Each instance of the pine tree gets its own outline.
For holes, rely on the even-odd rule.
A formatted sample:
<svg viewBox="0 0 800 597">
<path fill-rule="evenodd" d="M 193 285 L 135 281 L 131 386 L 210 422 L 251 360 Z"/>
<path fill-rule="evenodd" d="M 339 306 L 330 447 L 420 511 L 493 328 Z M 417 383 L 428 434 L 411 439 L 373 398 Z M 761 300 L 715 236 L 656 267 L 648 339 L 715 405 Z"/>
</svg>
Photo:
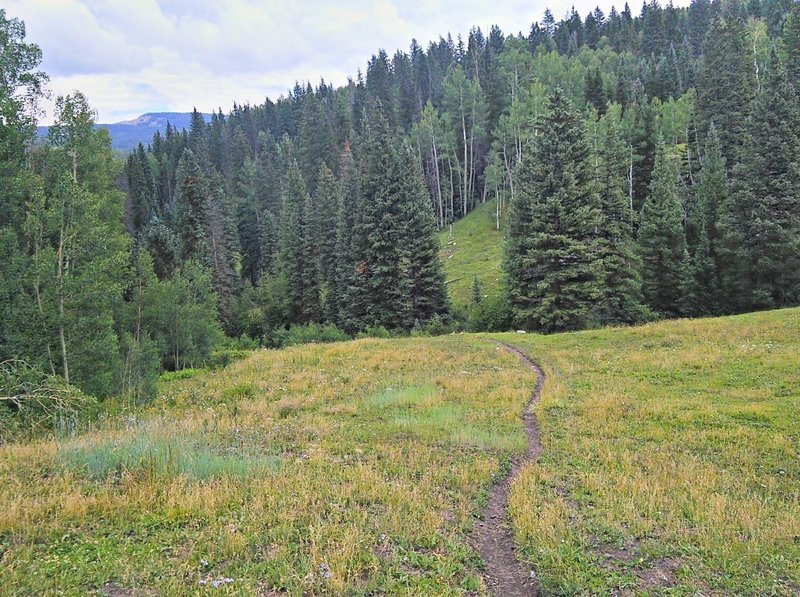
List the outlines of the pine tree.
<svg viewBox="0 0 800 597">
<path fill-rule="evenodd" d="M 365 323 L 366 307 L 364 301 L 362 268 L 358 265 L 360 256 L 364 253 L 366 244 L 365 229 L 359 224 L 362 213 L 360 206 L 360 178 L 357 163 L 348 144 L 343 155 L 341 168 L 342 188 L 336 219 L 336 238 L 337 272 L 335 291 L 329 293 L 328 302 L 336 324 L 352 334 L 362 328 Z"/>
<path fill-rule="evenodd" d="M 150 221 L 157 213 L 157 201 L 155 184 L 150 167 L 143 145 L 140 142 L 135 151 L 131 153 L 126 161 L 125 172 L 128 185 L 128 210 L 130 214 L 130 226 L 134 235 L 136 235 L 147 226 Z"/>
<path fill-rule="evenodd" d="M 794 84 L 797 95 L 800 96 L 800 3 L 794 1 L 791 12 L 787 18 L 784 29 L 783 40 L 786 47 L 787 55 L 787 64 L 786 64 L 788 80 Z"/>
<path fill-rule="evenodd" d="M 209 194 L 208 183 L 192 150 L 187 148 L 180 159 L 177 172 L 176 195 L 175 227 L 180 246 L 180 253 L 183 260 L 193 259 L 207 262 L 208 255 L 207 231 L 209 222 L 208 207 L 208 200 Z"/>
<path fill-rule="evenodd" d="M 697 302 L 692 311 L 696 314 L 713 314 L 721 312 L 723 299 L 722 288 L 722 272 L 725 266 L 719 253 L 720 232 L 719 227 L 720 212 L 727 202 L 728 188 L 724 159 L 721 154 L 716 127 L 712 126 L 707 138 L 705 155 L 699 175 L 699 181 L 695 192 L 696 200 L 696 208 L 692 216 L 691 226 L 697 237 L 697 244 L 689 248 L 693 254 L 694 286 L 693 292 Z"/>
<path fill-rule="evenodd" d="M 279 238 L 279 249 L 276 258 L 276 274 L 283 279 L 288 293 L 283 298 L 287 306 L 288 321 L 283 323 L 312 324 L 321 320 L 320 281 L 318 262 L 313 244 L 313 237 L 311 200 L 308 194 L 296 160 L 292 160 L 286 174 L 282 192 L 283 200 Z"/>
<path fill-rule="evenodd" d="M 730 165 L 738 159 L 738 154 L 744 145 L 747 119 L 755 89 L 755 78 L 747 31 L 743 23 L 734 17 L 719 17 L 714 21 L 705 38 L 702 55 L 697 75 L 697 111 L 700 135 L 706 135 L 712 123 L 717 125 L 722 155 Z"/>
<path fill-rule="evenodd" d="M 361 193 L 361 211 L 355 234 L 357 254 L 354 279 L 350 283 L 356 288 L 362 289 L 365 312 L 363 322 L 367 325 L 382 325 L 390 329 L 402 328 L 405 323 L 404 317 L 406 293 L 399 283 L 403 278 L 401 267 L 400 225 L 401 221 L 401 178 L 400 163 L 387 121 L 378 105 L 370 114 L 369 126 L 364 144 L 363 165 L 360 183 Z"/>
<path fill-rule="evenodd" d="M 338 211 L 342 203 L 342 196 L 341 185 L 327 166 L 323 164 L 320 168 L 317 191 L 314 196 L 312 226 L 315 252 L 318 257 L 320 274 L 323 285 L 323 300 L 325 317 L 329 320 L 334 320 L 336 311 L 336 297 L 337 261 L 340 257 L 337 253 L 337 233 L 336 228 Z"/>
<path fill-rule="evenodd" d="M 400 153 L 401 165 L 401 227 L 399 240 L 402 257 L 407 265 L 404 275 L 407 279 L 408 297 L 408 314 L 404 327 L 407 329 L 424 324 L 437 316 L 446 316 L 448 307 L 444 273 L 440 259 L 440 245 L 438 237 L 429 194 L 417 163 L 411 151 L 405 151 Z"/>
<path fill-rule="evenodd" d="M 659 140 L 649 194 L 642 208 L 638 235 L 643 264 L 643 292 L 646 303 L 658 313 L 665 316 L 678 316 L 681 310 L 681 289 L 685 282 L 686 271 L 685 266 L 686 245 L 681 204 L 677 192 L 677 174 L 671 157 L 667 153 L 663 140 Z"/>
<path fill-rule="evenodd" d="M 724 229 L 724 254 L 731 267 L 726 270 L 726 289 L 729 295 L 739 300 L 732 307 L 740 309 L 761 309 L 785 306 L 800 303 L 800 117 L 796 95 L 788 80 L 786 71 L 773 50 L 762 84 L 762 90 L 755 100 L 753 113 L 748 126 L 747 151 L 733 171 L 733 181 L 730 199 L 726 207 L 722 225 Z"/>
<path fill-rule="evenodd" d="M 629 203 L 626 178 L 627 162 L 626 150 L 622 143 L 616 121 L 619 111 L 616 105 L 599 123 L 603 131 L 602 145 L 599 151 L 597 175 L 602 217 L 599 247 L 605 275 L 602 297 L 597 304 L 596 315 L 602 324 L 632 324 L 649 318 L 649 313 L 642 303 L 641 280 L 640 271 L 641 265 L 634 241 L 634 222 L 636 215 Z"/>
<path fill-rule="evenodd" d="M 521 327 L 549 332 L 577 329 L 588 325 L 592 305 L 600 296 L 603 277 L 602 264 L 598 254 L 597 233 L 601 220 L 598 198 L 589 161 L 589 149 L 580 118 L 561 90 L 557 88 L 549 98 L 548 112 L 539 124 L 540 130 L 531 152 L 523 157 L 519 173 L 519 190 L 511 207 L 505 253 L 505 268 L 509 296 L 517 323 Z"/>
<path fill-rule="evenodd" d="M 585 96 L 587 104 L 595 108 L 598 114 L 602 116 L 605 112 L 607 108 L 607 96 L 603 86 L 603 80 L 599 68 L 596 68 L 594 72 L 588 71 L 585 76 Z"/>
</svg>

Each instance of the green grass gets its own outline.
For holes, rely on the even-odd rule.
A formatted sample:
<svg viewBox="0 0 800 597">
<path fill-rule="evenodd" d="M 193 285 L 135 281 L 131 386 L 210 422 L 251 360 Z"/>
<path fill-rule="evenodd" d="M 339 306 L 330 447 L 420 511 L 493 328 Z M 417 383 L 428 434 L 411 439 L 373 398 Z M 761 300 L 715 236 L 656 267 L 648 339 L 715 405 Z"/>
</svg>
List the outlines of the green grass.
<svg viewBox="0 0 800 597">
<path fill-rule="evenodd" d="M 490 201 L 479 206 L 472 212 L 454 224 L 451 232 L 447 228 L 440 233 L 440 240 L 442 247 L 441 255 L 445 270 L 449 296 L 455 307 L 463 308 L 471 304 L 473 283 L 476 276 L 480 281 L 485 295 L 497 294 L 502 285 L 502 254 L 505 216 L 501 222 L 501 230 L 496 230 L 496 201 Z"/>
<path fill-rule="evenodd" d="M 486 340 L 453 336 L 427 339 L 369 340 L 257 352 L 225 369 L 161 383 L 161 396 L 148 411 L 112 420 L 104 427 L 71 439 L 0 446 L 0 501 L 0 584 L 3 594 L 84 594 L 106 588 L 173 595 L 212 590 L 205 582 L 232 577 L 218 592 L 245 595 L 285 591 L 291 594 L 457 594 L 481 588 L 480 561 L 466 537 L 495 474 L 525 447 L 520 416 L 534 376 Z"/>
<path fill-rule="evenodd" d="M 636 328 L 593 331 L 544 337 L 507 335 L 502 338 L 522 349 L 544 367 L 548 377 L 539 411 L 543 448 L 539 463 L 526 468 L 512 490 L 512 517 L 519 544 L 550 592 L 610 594 L 627 590 L 683 595 L 708 594 L 787 595 L 800 593 L 800 310 L 793 309 L 716 319 L 663 322 Z"/>
<path fill-rule="evenodd" d="M 235 579 L 214 590 L 224 594 L 372 594 L 451 595 L 487 591 L 480 578 L 481 562 L 467 538 L 495 476 L 526 448 L 521 415 L 535 380 L 531 371 L 491 341 L 494 337 L 519 347 L 544 367 L 548 377 L 537 412 L 543 447 L 539 461 L 524 468 L 512 487 L 510 517 L 522 558 L 534 569 L 549 594 L 797 595 L 800 577 L 800 309 L 716 319 L 662 322 L 640 327 L 544 336 L 515 334 L 357 341 L 258 351 L 224 369 L 162 379 L 158 401 L 144 411 L 120 414 L 75 437 L 0 445 L 0 584 L 3 594 L 82 594 L 115 590 L 173 595 L 212 591 L 211 580 Z"/>
</svg>

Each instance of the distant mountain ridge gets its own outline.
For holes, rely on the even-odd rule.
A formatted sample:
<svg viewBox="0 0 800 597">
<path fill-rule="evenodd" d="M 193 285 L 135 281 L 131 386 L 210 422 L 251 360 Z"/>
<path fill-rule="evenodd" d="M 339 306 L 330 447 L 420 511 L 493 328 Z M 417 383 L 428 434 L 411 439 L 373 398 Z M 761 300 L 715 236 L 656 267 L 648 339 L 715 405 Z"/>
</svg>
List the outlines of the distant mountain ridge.
<svg viewBox="0 0 800 597">
<path fill-rule="evenodd" d="M 97 128 L 104 128 L 109 130 L 113 149 L 122 152 L 128 152 L 134 149 L 140 142 L 146 145 L 151 142 L 154 134 L 159 130 L 163 135 L 168 123 L 178 130 L 190 128 L 191 113 L 173 112 L 154 112 L 143 114 L 135 119 L 109 124 L 97 124 Z M 37 138 L 43 138 L 47 136 L 49 127 L 37 127 Z M 202 114 L 208 122 L 211 118 L 209 114 Z"/>
</svg>

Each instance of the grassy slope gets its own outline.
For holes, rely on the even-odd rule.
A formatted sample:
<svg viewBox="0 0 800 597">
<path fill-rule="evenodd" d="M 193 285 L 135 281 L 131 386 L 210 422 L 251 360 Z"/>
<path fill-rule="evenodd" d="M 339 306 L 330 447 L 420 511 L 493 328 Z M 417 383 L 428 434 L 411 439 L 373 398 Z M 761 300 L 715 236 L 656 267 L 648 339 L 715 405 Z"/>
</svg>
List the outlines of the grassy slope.
<svg viewBox="0 0 800 597">
<path fill-rule="evenodd" d="M 433 339 L 352 342 L 259 352 L 225 370 L 169 383 L 155 406 L 140 418 L 127 418 L 77 438 L 0 447 L 0 592 L 7 594 L 79 594 L 98 589 L 152 589 L 161 594 L 184 594 L 209 587 L 201 582 L 233 578 L 219 590 L 239 594 L 285 589 L 291 594 L 365 594 L 378 589 L 393 594 L 451 594 L 480 587 L 476 568 L 480 558 L 466 545 L 466 532 L 501 463 L 524 449 L 525 439 L 520 416 L 534 378 L 518 361 L 485 340 L 456 336 Z"/>
<path fill-rule="evenodd" d="M 0 447 L 0 585 L 5 593 L 81 593 L 114 582 L 113 588 L 149 588 L 168 595 L 203 589 L 202 580 L 235 579 L 220 591 L 250 595 L 256 590 L 285 589 L 291 592 L 448 594 L 476 588 L 478 559 L 464 539 L 493 474 L 511 454 L 519 454 L 525 441 L 519 416 L 534 380 L 531 371 L 481 337 L 465 335 L 431 339 L 375 340 L 259 352 L 225 370 L 167 384 L 159 401 L 143 416 L 111 421 L 103 429 L 73 438 Z M 543 445 L 541 460 L 525 469 L 512 489 L 512 519 L 522 551 L 550 592 L 604 594 L 666 590 L 673 594 L 791 594 L 800 584 L 800 309 L 718 319 L 666 322 L 637 328 L 548 336 L 503 335 L 544 366 L 548 379 L 538 413 Z"/>
<path fill-rule="evenodd" d="M 628 589 L 658 591 L 672 585 L 671 594 L 797 594 L 800 590 L 800 308 L 719 319 L 666 322 L 625 330 L 594 331 L 546 337 L 506 335 L 504 339 L 518 346 L 544 366 L 548 378 L 538 411 L 544 448 L 539 464 L 527 467 L 512 490 L 512 515 L 519 542 L 551 592 L 589 592 L 605 594 Z"/>
<path fill-rule="evenodd" d="M 440 233 L 440 239 L 449 295 L 454 306 L 461 309 L 472 301 L 472 288 L 475 275 L 481 281 L 485 295 L 498 292 L 502 282 L 502 242 L 504 230 L 496 231 L 496 209 L 494 200 L 480 206 L 464 218 L 453 224 L 452 235 L 448 228 Z"/>
</svg>

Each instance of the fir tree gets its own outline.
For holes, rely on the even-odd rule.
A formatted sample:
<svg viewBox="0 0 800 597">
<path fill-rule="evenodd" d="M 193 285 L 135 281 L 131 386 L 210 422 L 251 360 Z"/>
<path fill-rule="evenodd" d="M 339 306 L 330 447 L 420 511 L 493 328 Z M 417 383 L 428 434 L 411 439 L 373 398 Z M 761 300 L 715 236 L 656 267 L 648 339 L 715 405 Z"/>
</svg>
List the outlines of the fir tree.
<svg viewBox="0 0 800 597">
<path fill-rule="evenodd" d="M 505 254 L 505 267 L 509 296 L 517 324 L 525 328 L 551 332 L 582 328 L 588 324 L 592 305 L 600 296 L 603 273 L 597 245 L 597 233 L 601 220 L 598 198 L 589 161 L 589 150 L 582 124 L 578 115 L 559 88 L 549 98 L 548 112 L 539 124 L 540 130 L 531 152 L 523 157 L 518 176 L 520 189 L 511 206 Z"/>
<path fill-rule="evenodd" d="M 747 32 L 743 23 L 737 19 L 720 17 L 714 21 L 705 38 L 702 55 L 697 76 L 697 112 L 701 136 L 705 135 L 713 122 L 717 125 L 722 155 L 731 165 L 738 158 L 738 154 L 744 144 L 747 119 L 755 89 L 755 79 Z"/>
<path fill-rule="evenodd" d="M 297 323 L 302 324 L 318 322 L 321 318 L 320 289 L 320 281 L 318 263 L 313 242 L 313 229 L 310 219 L 312 215 L 311 202 L 296 160 L 291 160 L 283 187 L 283 201 L 279 239 L 279 250 L 276 259 L 276 274 L 284 279 L 287 293 L 283 299 L 287 306 L 288 319 L 285 323 Z"/>
<path fill-rule="evenodd" d="M 209 193 L 208 184 L 195 155 L 191 149 L 186 149 L 178 164 L 176 187 L 176 211 L 175 215 L 176 231 L 180 246 L 180 253 L 183 260 L 193 259 L 206 262 L 208 255 L 208 249 L 206 237 L 209 219 L 208 212 L 208 197 Z"/>
<path fill-rule="evenodd" d="M 626 152 L 621 140 L 616 122 L 618 110 L 613 109 L 600 122 L 603 132 L 602 144 L 599 152 L 597 174 L 602 218 L 600 226 L 600 238 L 599 247 L 605 273 L 602 297 L 597 304 L 596 315 L 602 324 L 632 324 L 648 318 L 649 314 L 642 301 L 640 269 L 641 265 L 634 242 L 634 222 L 636 215 L 629 203 L 626 178 L 627 160 Z"/>
<path fill-rule="evenodd" d="M 748 129 L 747 144 L 748 150 L 734 170 L 731 194 L 724 216 L 724 252 L 731 266 L 726 271 L 726 288 L 730 296 L 739 300 L 731 307 L 741 309 L 764 309 L 796 304 L 800 299 L 800 118 L 796 95 L 788 80 L 786 71 L 773 50 L 763 81 L 761 93 L 757 96 Z"/>
<path fill-rule="evenodd" d="M 681 310 L 681 289 L 685 282 L 686 271 L 685 266 L 686 245 L 681 204 L 677 192 L 677 174 L 671 157 L 667 153 L 663 140 L 659 140 L 649 194 L 640 214 L 641 219 L 638 235 L 643 264 L 643 293 L 647 304 L 661 315 L 668 316 L 678 316 Z"/>
</svg>

